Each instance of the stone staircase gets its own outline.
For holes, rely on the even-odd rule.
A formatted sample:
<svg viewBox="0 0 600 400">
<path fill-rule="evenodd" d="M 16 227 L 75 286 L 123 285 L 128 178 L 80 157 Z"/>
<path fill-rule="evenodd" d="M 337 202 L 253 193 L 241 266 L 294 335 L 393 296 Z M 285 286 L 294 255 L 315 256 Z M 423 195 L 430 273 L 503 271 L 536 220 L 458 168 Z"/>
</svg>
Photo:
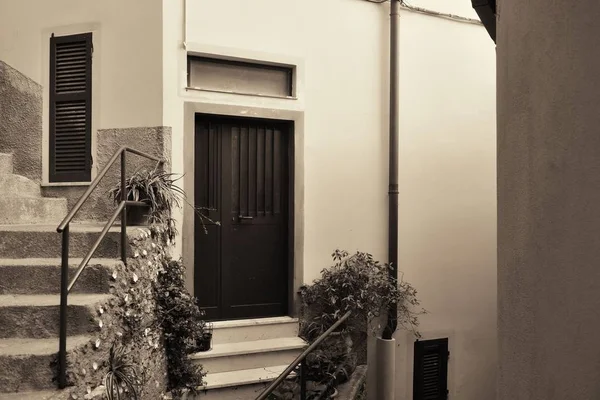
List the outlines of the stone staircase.
<svg viewBox="0 0 600 400">
<path fill-rule="evenodd" d="M 57 393 L 53 380 L 54 372 L 51 365 L 58 348 L 61 235 L 56 232 L 56 227 L 67 212 L 67 203 L 65 199 L 45 198 L 41 196 L 40 186 L 27 178 L 13 174 L 13 160 L 10 154 L 0 154 L 0 192 L 4 193 L 0 201 L 0 400 L 41 400 L 52 399 Z M 88 267 L 77 283 L 69 297 L 68 350 L 91 340 L 89 335 L 95 328 L 93 322 L 94 305 L 107 299 L 109 295 L 108 278 L 111 272 L 120 262 L 115 260 L 118 254 L 119 234 L 115 231 L 109 234 L 96 254 L 100 258 L 92 259 Z M 73 225 L 71 229 L 71 271 L 74 272 L 79 262 L 100 234 L 101 226 Z"/>
<path fill-rule="evenodd" d="M 58 349 L 61 236 L 56 231 L 57 225 L 67 212 L 66 199 L 42 197 L 39 184 L 13 173 L 12 155 L 0 153 L 0 191 L 5 196 L 0 199 L 0 400 L 62 400 L 64 393 L 57 390 L 53 378 L 55 373 L 51 366 Z M 298 337 L 298 320 L 288 317 L 278 317 L 247 320 L 214 322 L 213 347 L 210 351 L 195 354 L 191 357 L 208 372 L 205 390 L 197 397 L 209 400 L 252 400 L 293 361 L 307 344 Z M 109 297 L 109 278 L 112 271 L 119 268 L 119 229 L 113 227 L 101 243 L 93 258 L 69 295 L 68 316 L 68 350 L 88 342 L 97 328 L 93 320 L 95 306 Z M 70 225 L 70 271 L 72 276 L 80 262 L 100 235 L 103 225 L 77 224 Z"/>
<path fill-rule="evenodd" d="M 207 373 L 205 391 L 195 398 L 211 400 L 252 400 L 256 398 L 269 382 L 277 378 L 300 353 L 305 348 L 306 343 L 298 337 L 298 320 L 290 317 L 277 317 L 245 320 L 214 322 L 213 327 L 213 346 L 210 351 L 197 353 L 191 357 L 202 366 Z"/>
<path fill-rule="evenodd" d="M 53 223 L 63 218 L 67 212 L 67 203 L 66 199 L 53 198 L 44 198 L 41 194 L 41 187 L 35 182 L 23 176 L 17 175 L 13 173 L 13 158 L 12 154 L 0 154 L 0 189 L 2 192 L 0 199 L 0 224 L 21 224 L 44 223 Z"/>
</svg>

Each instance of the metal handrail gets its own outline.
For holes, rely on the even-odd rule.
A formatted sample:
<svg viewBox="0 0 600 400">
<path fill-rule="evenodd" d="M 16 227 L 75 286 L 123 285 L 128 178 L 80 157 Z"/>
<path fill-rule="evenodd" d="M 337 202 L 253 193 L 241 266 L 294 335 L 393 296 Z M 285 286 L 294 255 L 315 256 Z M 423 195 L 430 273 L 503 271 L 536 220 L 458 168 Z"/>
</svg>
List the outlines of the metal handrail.
<svg viewBox="0 0 600 400">
<path fill-rule="evenodd" d="M 321 335 L 310 345 L 285 369 L 255 400 L 264 400 L 294 371 L 299 364 L 301 365 L 300 375 L 301 389 L 301 400 L 306 400 L 306 357 L 313 351 L 337 328 L 350 317 L 351 313 L 349 310 L 325 332 Z"/>
<path fill-rule="evenodd" d="M 157 167 L 161 165 L 164 161 L 158 158 L 128 147 L 123 146 L 115 152 L 106 165 L 96 177 L 72 209 L 58 226 L 56 231 L 62 234 L 61 265 L 60 307 L 59 336 L 59 348 L 58 363 L 59 369 L 58 382 L 61 389 L 66 387 L 66 351 L 67 329 L 67 315 L 68 295 L 72 288 L 112 226 L 120 214 L 121 218 L 120 251 L 122 262 L 127 263 L 127 237 L 126 232 L 127 226 L 126 222 L 127 210 L 128 206 L 141 206 L 146 204 L 142 202 L 126 200 L 126 153 L 128 152 L 157 162 Z M 117 208 L 101 232 L 98 238 L 81 262 L 73 278 L 69 282 L 69 252 L 70 224 L 77 213 L 85 202 L 119 157 L 121 166 L 121 192 L 122 200 Z"/>
</svg>

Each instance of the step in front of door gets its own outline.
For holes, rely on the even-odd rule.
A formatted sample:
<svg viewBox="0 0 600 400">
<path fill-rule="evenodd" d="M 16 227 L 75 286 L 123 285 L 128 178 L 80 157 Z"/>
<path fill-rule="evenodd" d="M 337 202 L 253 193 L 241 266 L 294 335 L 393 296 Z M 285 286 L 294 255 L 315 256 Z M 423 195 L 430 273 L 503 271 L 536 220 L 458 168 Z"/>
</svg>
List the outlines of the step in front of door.
<svg viewBox="0 0 600 400">
<path fill-rule="evenodd" d="M 282 338 L 250 341 L 234 343 L 219 344 L 215 344 L 211 350 L 206 352 L 195 353 L 191 357 L 195 362 L 201 365 L 208 374 L 262 368 L 275 365 L 282 365 L 291 363 L 300 353 L 307 344 L 301 338 L 297 337 Z"/>
<path fill-rule="evenodd" d="M 299 329 L 298 319 L 287 316 L 282 317 L 262 318 L 227 321 L 219 321 L 213 323 L 213 345 L 219 345 L 223 344 L 282 338 L 297 337 Z"/>
<path fill-rule="evenodd" d="M 253 400 L 265 390 L 269 383 L 276 379 L 289 365 L 280 365 L 267 367 L 210 374 L 205 379 L 205 387 L 195 396 L 188 394 L 186 399 L 225 400 Z M 297 375 L 293 371 L 287 378 L 292 379 Z"/>
</svg>

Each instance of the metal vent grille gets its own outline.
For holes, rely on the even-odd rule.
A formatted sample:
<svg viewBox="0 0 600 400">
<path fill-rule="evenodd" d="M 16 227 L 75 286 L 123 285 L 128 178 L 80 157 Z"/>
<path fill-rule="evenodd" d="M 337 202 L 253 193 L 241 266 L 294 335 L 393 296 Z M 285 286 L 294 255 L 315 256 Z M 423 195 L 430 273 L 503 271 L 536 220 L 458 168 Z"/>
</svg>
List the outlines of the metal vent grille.
<svg viewBox="0 0 600 400">
<path fill-rule="evenodd" d="M 414 353 L 413 400 L 444 400 L 448 398 L 447 380 L 448 360 L 449 355 L 448 348 L 448 338 L 443 339 L 427 340 L 415 342 Z"/>
<path fill-rule="evenodd" d="M 92 33 L 78 35 L 55 37 L 51 37 L 50 94 L 50 180 L 54 182 L 64 182 L 87 181 L 91 180 L 91 99 Z"/>
</svg>

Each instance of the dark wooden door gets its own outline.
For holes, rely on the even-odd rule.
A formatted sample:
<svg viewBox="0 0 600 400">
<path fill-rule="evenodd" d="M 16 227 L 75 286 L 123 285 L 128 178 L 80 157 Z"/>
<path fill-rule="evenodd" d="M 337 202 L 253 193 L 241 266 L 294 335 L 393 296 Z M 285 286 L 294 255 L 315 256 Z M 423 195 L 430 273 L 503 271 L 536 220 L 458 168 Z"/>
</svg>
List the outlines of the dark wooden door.
<svg viewBox="0 0 600 400">
<path fill-rule="evenodd" d="M 208 116 L 198 115 L 196 119 L 195 146 L 195 206 L 213 209 L 202 213 L 220 225 L 195 217 L 195 294 L 210 320 L 251 318 L 287 315 L 289 252 L 288 244 L 290 169 L 291 139 L 292 129 L 289 123 L 276 121 Z"/>
</svg>

